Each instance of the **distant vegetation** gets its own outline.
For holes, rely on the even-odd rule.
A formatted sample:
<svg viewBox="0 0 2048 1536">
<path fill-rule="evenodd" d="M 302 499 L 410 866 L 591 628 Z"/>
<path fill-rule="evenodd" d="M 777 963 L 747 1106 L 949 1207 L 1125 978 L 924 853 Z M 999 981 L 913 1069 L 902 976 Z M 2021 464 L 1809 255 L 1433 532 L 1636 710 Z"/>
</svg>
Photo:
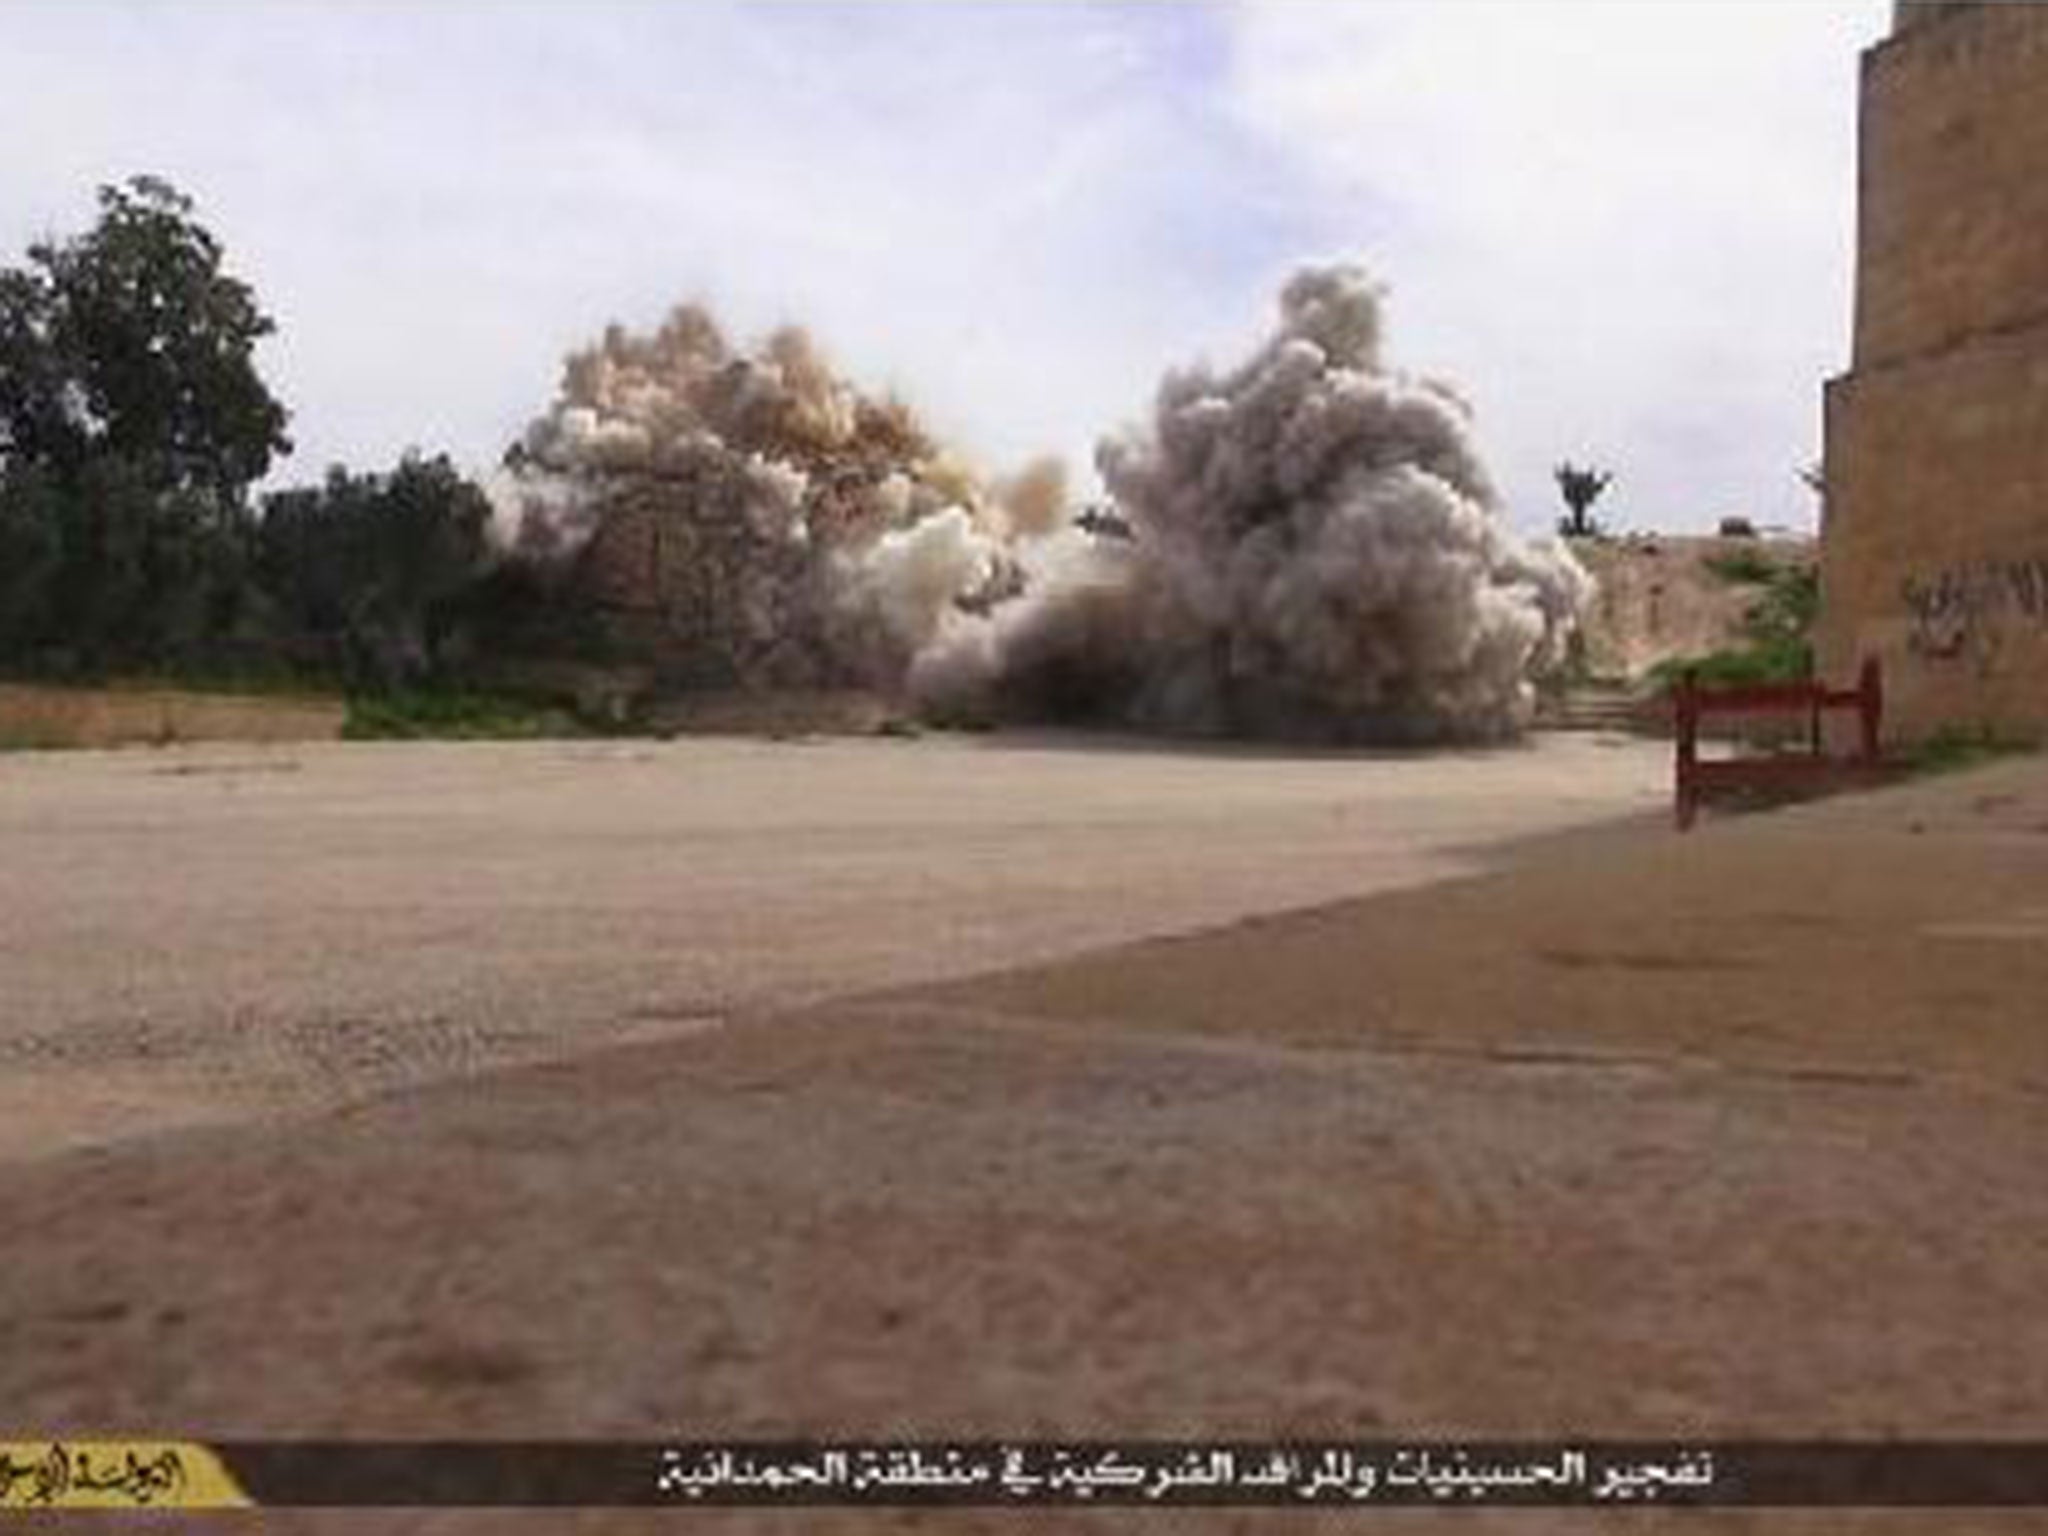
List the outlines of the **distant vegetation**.
<svg viewBox="0 0 2048 1536">
<path fill-rule="evenodd" d="M 1743 548 L 1707 557 L 1701 562 L 1707 570 L 1724 581 L 1740 584 L 1770 584 L 1778 575 L 1782 565 L 1755 548 Z"/>
<path fill-rule="evenodd" d="M 1556 466 L 1553 473 L 1568 510 L 1566 516 L 1559 520 L 1558 532 L 1565 537 L 1592 538 L 1602 536 L 1604 530 L 1591 513 L 1591 508 L 1612 481 L 1611 472 L 1564 462 Z"/>
<path fill-rule="evenodd" d="M 444 459 L 406 458 L 389 474 L 353 474 L 335 467 L 323 486 L 290 490 L 265 498 L 252 543 L 255 581 L 269 600 L 274 631 L 358 687 L 381 691 L 447 677 L 472 594 L 490 566 L 488 501 Z"/>
<path fill-rule="evenodd" d="M 360 694 L 352 699 L 342 735 L 348 739 L 523 739 L 577 733 L 579 723 L 562 712 L 528 701 L 497 695 L 436 690 L 430 691 L 402 690 L 379 694 Z"/>
<path fill-rule="evenodd" d="M 1651 669 L 1648 677 L 1659 690 L 1669 689 L 1687 669 L 1695 669 L 1702 684 L 1723 686 L 1805 680 L 1813 674 L 1812 630 L 1819 611 L 1818 571 L 1807 565 L 1779 565 L 1766 561 L 1769 570 L 1759 578 L 1746 563 L 1736 577 L 1717 569 L 1724 579 L 1759 582 L 1764 590 L 1744 615 L 1744 643 L 1696 656 L 1668 658 Z"/>
<path fill-rule="evenodd" d="M 324 483 L 253 497 L 250 490 L 290 448 L 286 412 L 254 368 L 253 346 L 275 328 L 248 285 L 225 270 L 220 242 L 196 219 L 192 202 L 164 181 L 142 176 L 100 192 L 98 223 L 84 235 L 31 244 L 20 267 L 0 267 L 0 672 L 37 679 L 89 681 L 142 675 L 199 686 L 340 689 L 363 700 L 357 711 L 362 732 L 387 734 L 405 720 L 457 729 L 511 729 L 518 708 L 479 705 L 466 670 L 471 658 L 543 621 L 543 584 L 490 546 L 488 501 L 446 458 L 409 454 L 387 472 L 330 471 Z"/>
</svg>

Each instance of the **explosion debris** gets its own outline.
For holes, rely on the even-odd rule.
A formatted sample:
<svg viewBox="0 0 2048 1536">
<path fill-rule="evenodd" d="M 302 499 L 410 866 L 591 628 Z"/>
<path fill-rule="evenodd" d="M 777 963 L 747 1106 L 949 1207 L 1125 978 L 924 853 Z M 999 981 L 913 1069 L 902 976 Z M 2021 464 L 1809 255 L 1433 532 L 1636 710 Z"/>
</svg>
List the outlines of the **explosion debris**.
<svg viewBox="0 0 2048 1536">
<path fill-rule="evenodd" d="M 1280 329 L 1247 363 L 1221 376 L 1203 367 L 1169 375 L 1160 387 L 1150 431 L 1104 441 L 1097 458 L 1115 513 L 1091 519 L 1095 532 L 1128 532 L 1129 541 L 1048 539 L 1026 562 L 1027 590 L 969 632 L 957 626 L 919 656 L 911 682 L 934 710 L 1035 713 L 1055 703 L 1147 728 L 1177 732 L 1407 742 L 1499 738 L 1527 719 L 1531 670 L 1557 661 L 1591 583 L 1559 543 L 1524 547 L 1504 528 L 1494 491 L 1474 449 L 1469 409 L 1447 386 L 1387 369 L 1380 360 L 1380 292 L 1358 268 L 1303 270 L 1283 290 Z"/>
<path fill-rule="evenodd" d="M 1474 446 L 1469 408 L 1448 386 L 1387 368 L 1380 359 L 1381 291 L 1355 266 L 1304 269 L 1284 287 L 1279 331 L 1237 369 L 1175 371 L 1160 384 L 1150 429 L 1103 441 L 1096 459 L 1112 505 L 1072 514 L 1058 463 L 1045 460 L 989 489 L 938 449 L 899 402 L 873 402 L 833 375 L 800 330 L 779 331 L 755 356 L 735 354 L 701 310 L 683 309 L 648 340 L 610 330 L 599 347 L 570 359 L 561 396 L 512 456 L 529 493 L 529 540 L 587 540 L 586 561 L 652 585 L 640 604 L 696 676 L 760 687 L 854 681 L 904 695 L 934 719 L 1084 718 L 1170 732 L 1389 742 L 1477 741 L 1511 735 L 1528 717 L 1532 671 L 1558 661 L 1591 583 L 1560 543 L 1523 544 L 1510 534 Z"/>
<path fill-rule="evenodd" d="M 864 605 L 846 560 L 856 550 L 889 564 L 895 536 L 950 511 L 973 507 L 977 524 L 990 518 L 971 473 L 944 458 L 904 404 L 866 397 L 827 368 L 802 330 L 781 329 L 753 354 L 735 351 L 701 308 L 683 307 L 649 338 L 611 327 L 597 345 L 568 359 L 558 398 L 506 457 L 519 488 L 518 548 L 575 561 L 583 587 L 607 610 L 619 639 L 655 658 L 672 681 L 756 688 L 858 682 L 885 686 L 906 664 L 889 639 L 903 623 L 928 624 L 929 599 L 912 590 Z M 977 574 L 954 563 L 945 570 L 948 581 L 970 588 Z M 899 573 L 929 587 L 928 557 Z M 917 539 L 915 549 L 926 550 L 943 521 Z"/>
</svg>

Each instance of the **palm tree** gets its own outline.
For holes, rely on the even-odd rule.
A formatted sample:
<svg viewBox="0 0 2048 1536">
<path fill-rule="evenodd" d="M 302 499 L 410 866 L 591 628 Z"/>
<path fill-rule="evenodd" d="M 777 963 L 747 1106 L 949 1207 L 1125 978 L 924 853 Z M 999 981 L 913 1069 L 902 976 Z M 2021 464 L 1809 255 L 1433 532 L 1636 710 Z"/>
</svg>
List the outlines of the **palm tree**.
<svg viewBox="0 0 2048 1536">
<path fill-rule="evenodd" d="M 1590 509 L 1611 482 L 1611 473 L 1588 466 L 1583 468 L 1564 461 L 1555 467 L 1554 475 L 1569 512 L 1558 524 L 1559 533 L 1567 537 L 1589 538 L 1600 536 L 1600 525 L 1590 516 Z"/>
</svg>

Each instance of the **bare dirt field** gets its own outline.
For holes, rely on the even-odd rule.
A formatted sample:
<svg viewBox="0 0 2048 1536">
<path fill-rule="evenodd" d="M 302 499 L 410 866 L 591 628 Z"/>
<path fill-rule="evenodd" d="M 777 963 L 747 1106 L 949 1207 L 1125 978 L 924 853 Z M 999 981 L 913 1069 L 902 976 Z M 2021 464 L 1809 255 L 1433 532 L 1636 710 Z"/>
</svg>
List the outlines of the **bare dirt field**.
<svg viewBox="0 0 2048 1536">
<path fill-rule="evenodd" d="M 1546 838 L 1453 881 L 1447 847 L 1571 817 L 1528 807 L 1529 785 L 1612 781 L 1611 810 L 1648 798 L 1655 761 L 1579 739 L 1518 759 L 1377 765 L 999 751 L 971 790 L 976 748 L 945 744 L 879 773 L 891 786 L 931 765 L 918 806 L 842 788 L 836 818 L 787 844 L 829 890 L 914 892 L 883 852 L 926 827 L 952 898 L 909 909 L 958 943 L 943 967 L 870 916 L 778 983 L 772 950 L 861 901 L 786 909 L 718 963 L 732 1010 L 724 1027 L 586 1052 L 303 1113 L 18 1158 L 0 1185 L 0 1398 L 29 1432 L 316 1436 L 1233 1436 L 2048 1437 L 2048 769 L 2037 759 L 1674 835 L 1649 820 Z M 1058 1513 L 1033 1529 L 1537 1531 L 2006 1532 L 2044 1528 L 2031 1512 L 1467 1512 L 1455 1514 Z M 727 828 L 772 822 L 791 754 L 737 745 L 616 766 L 612 796 L 550 796 L 567 763 L 510 754 L 480 817 L 552 803 L 590 847 L 686 841 L 635 778 L 724 763 Z M 150 845 L 139 759 L 46 793 L 104 840 L 68 910 L 120 912 L 117 849 Z M 377 799 L 372 757 L 314 764 L 381 806 L 354 839 L 372 861 L 462 822 L 437 753 L 404 762 L 409 800 Z M 673 1522 L 597 1512 L 270 1517 L 267 1529 L 672 1530 Z M 970 1512 L 693 1516 L 717 1531 L 1013 1530 L 1019 1515 Z M 289 877 L 353 917 L 340 783 L 269 825 L 340 868 Z M 559 859 L 556 917 L 577 933 L 622 921 L 594 892 L 648 892 L 600 855 Z M 1157 918 L 1150 938 L 990 971 L 999 950 L 1073 951 L 1088 935 L 1043 916 L 1072 902 L 1096 926 Z M 1284 913 L 1350 866 L 1402 873 L 1408 888 Z M 185 984 L 192 998 L 242 985 L 222 940 Z M 518 925 L 522 885 L 498 879 L 474 894 L 475 910 Z M 1101 889 L 1075 896 L 1057 874 L 1090 848 Z M 918 983 L 803 1001 L 890 972 Z M 1018 880 L 1039 904 L 967 901 Z M 8 847 L 37 846 L 33 819 L 9 812 Z M 213 905 L 238 883 L 223 867 L 196 886 Z M 736 854 L 714 890 L 753 892 Z"/>
<path fill-rule="evenodd" d="M 1291 756 L 1250 750 L 1188 751 L 1051 737 L 246 746 L 0 757 L 0 1157 L 121 1138 L 169 1125 L 332 1103 L 411 1082 L 696 1030 L 740 1012 L 977 971 L 1427 880 L 1477 867 L 1503 841 L 1657 808 L 1665 792 L 1662 749 L 1616 739 L 1553 737 L 1528 747 L 1436 757 Z"/>
</svg>

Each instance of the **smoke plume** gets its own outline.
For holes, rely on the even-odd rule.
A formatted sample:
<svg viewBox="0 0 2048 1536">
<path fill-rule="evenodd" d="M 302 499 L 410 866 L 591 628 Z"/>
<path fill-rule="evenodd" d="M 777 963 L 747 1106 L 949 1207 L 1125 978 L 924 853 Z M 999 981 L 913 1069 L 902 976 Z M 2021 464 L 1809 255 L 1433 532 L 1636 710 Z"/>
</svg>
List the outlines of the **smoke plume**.
<svg viewBox="0 0 2048 1536">
<path fill-rule="evenodd" d="M 1449 387 L 1387 368 L 1380 357 L 1381 292 L 1355 267 L 1301 271 L 1283 289 L 1279 330 L 1243 365 L 1221 374 L 1199 367 L 1169 375 L 1161 384 L 1149 430 L 1104 440 L 1096 458 L 1125 538 L 1050 537 L 1020 556 L 1027 577 L 1022 595 L 968 625 L 953 624 L 916 657 L 910 683 L 927 707 L 941 714 L 1077 712 L 1173 732 L 1401 742 L 1499 738 L 1526 722 L 1533 670 L 1557 662 L 1591 583 L 1560 544 L 1523 545 L 1505 529 L 1492 485 L 1475 450 L 1469 409 Z"/>
<path fill-rule="evenodd" d="M 654 655 L 674 681 L 757 687 L 858 683 L 887 688 L 900 679 L 915 645 L 938 629 L 937 609 L 992 573 L 996 509 L 965 467 L 947 458 L 901 401 L 868 397 L 828 368 L 803 330 L 785 327 L 752 351 L 734 348 L 703 310 L 689 305 L 645 338 L 612 326 L 597 345 L 568 358 L 557 398 L 506 456 L 516 489 L 516 549 L 576 567 L 587 597 L 607 613 L 619 638 Z M 944 552 L 965 537 L 975 553 Z"/>
<path fill-rule="evenodd" d="M 1533 671 L 1557 662 L 1591 583 L 1559 543 L 1523 544 L 1510 534 L 1475 448 L 1469 409 L 1448 386 L 1386 367 L 1381 358 L 1381 292 L 1356 267 L 1304 269 L 1283 289 L 1278 330 L 1236 369 L 1192 368 L 1167 375 L 1146 429 L 1104 440 L 1096 460 L 1112 504 L 1075 517 L 1056 461 L 986 485 L 942 453 L 900 403 L 872 401 L 830 372 L 801 331 L 781 331 L 753 355 L 735 354 L 701 311 L 683 309 L 652 339 L 613 332 L 568 364 L 561 396 L 512 456 L 529 490 L 527 539 L 543 546 L 614 550 L 609 564 L 640 576 L 659 629 L 716 673 L 751 685 L 850 680 L 898 694 L 937 720 L 1086 719 L 1176 733 L 1407 743 L 1502 738 L 1526 722 Z"/>
</svg>

